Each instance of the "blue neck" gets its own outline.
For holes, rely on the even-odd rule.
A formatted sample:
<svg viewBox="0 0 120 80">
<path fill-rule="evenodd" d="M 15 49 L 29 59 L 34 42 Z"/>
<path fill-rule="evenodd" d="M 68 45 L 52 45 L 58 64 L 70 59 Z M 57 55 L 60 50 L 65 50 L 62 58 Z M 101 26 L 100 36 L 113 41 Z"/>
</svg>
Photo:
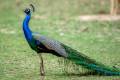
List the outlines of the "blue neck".
<svg viewBox="0 0 120 80">
<path fill-rule="evenodd" d="M 26 15 L 26 16 L 23 22 L 23 28 L 24 34 L 28 42 L 32 40 L 32 33 L 30 29 L 29 28 L 29 22 L 31 18 L 31 14 L 30 14 Z"/>
</svg>

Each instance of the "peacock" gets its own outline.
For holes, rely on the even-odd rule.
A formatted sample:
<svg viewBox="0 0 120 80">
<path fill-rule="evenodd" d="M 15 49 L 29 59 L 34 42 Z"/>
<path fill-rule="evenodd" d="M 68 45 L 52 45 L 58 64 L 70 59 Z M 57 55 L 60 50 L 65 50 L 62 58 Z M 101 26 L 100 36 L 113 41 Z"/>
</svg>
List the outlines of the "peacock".
<svg viewBox="0 0 120 80">
<path fill-rule="evenodd" d="M 24 20 L 23 23 L 23 29 L 24 35 L 28 43 L 32 50 L 33 49 L 39 56 L 41 61 L 40 64 L 40 73 L 41 75 L 45 75 L 43 60 L 41 53 L 49 53 L 54 55 L 58 57 L 62 57 L 71 61 L 77 65 L 79 65 L 83 66 L 83 67 L 91 70 L 95 72 L 95 73 L 99 73 L 103 75 L 107 75 L 109 76 L 114 75 L 118 75 L 116 76 L 120 75 L 120 70 L 112 67 L 108 67 L 100 63 L 95 61 L 95 60 L 90 58 L 82 53 L 79 52 L 56 40 L 50 38 L 38 33 L 34 32 L 31 31 L 29 27 L 29 22 L 31 18 L 32 11 L 31 8 L 26 8 L 24 11 L 26 15 Z M 33 5 L 31 3 L 32 9 L 33 7 L 33 11 L 34 13 L 35 9 Z"/>
</svg>

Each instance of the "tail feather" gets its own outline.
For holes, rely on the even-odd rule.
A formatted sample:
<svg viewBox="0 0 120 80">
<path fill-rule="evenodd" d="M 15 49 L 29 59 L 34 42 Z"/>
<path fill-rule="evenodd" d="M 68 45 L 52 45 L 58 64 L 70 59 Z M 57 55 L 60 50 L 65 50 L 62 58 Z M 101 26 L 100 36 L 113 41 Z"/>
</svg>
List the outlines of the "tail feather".
<svg viewBox="0 0 120 80">
<path fill-rule="evenodd" d="M 79 51 L 74 50 L 71 48 L 63 44 L 63 46 L 68 54 L 68 57 L 67 58 L 72 61 L 78 65 L 81 65 L 86 68 L 94 71 L 97 73 L 99 73 L 105 75 L 120 75 L 120 70 L 113 68 L 111 68 L 102 64 L 95 61 L 96 60 L 91 59 L 85 55 L 81 53 L 77 52 Z"/>
</svg>

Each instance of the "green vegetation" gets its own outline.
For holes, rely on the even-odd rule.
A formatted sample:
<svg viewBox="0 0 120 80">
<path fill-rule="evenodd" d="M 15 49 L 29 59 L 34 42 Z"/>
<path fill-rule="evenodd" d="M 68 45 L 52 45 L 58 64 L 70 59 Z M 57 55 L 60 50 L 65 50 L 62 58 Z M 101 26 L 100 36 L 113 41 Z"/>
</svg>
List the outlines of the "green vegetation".
<svg viewBox="0 0 120 80">
<path fill-rule="evenodd" d="M 116 63 L 120 63 L 120 31 L 120 21 L 109 22 L 95 21 L 84 22 L 80 21 L 74 19 L 74 17 L 78 16 L 81 14 L 89 14 L 98 13 L 99 8 L 98 3 L 99 0 L 78 0 L 74 1 L 75 0 L 69 0 L 70 1 L 68 4 L 68 0 L 48 0 L 49 1 L 43 0 L 35 0 L 30 2 L 30 0 L 26 1 L 25 0 L 21 0 L 21 2 L 20 6 L 16 6 L 15 0 L 0 0 L 0 80 L 39 80 L 39 58 L 35 52 L 30 49 L 27 43 L 24 38 L 22 30 L 22 22 L 24 18 L 24 16 L 23 9 L 27 7 L 29 3 L 31 3 L 35 4 L 36 8 L 36 13 L 33 14 L 33 18 L 31 21 L 30 25 L 32 30 L 36 32 L 40 32 L 42 34 L 50 37 L 60 41 L 71 47 L 100 62 L 106 64 L 104 65 L 112 66 L 116 64 Z M 105 76 L 92 75 L 86 76 L 79 76 L 77 75 L 65 76 L 63 71 L 63 65 L 59 65 L 57 57 L 54 56 L 49 54 L 43 54 L 46 72 L 46 75 L 45 80 L 99 80 L 119 80 L 120 78 L 119 76 L 109 76 L 111 77 Z M 102 8 L 107 14 L 109 10 L 109 6 L 103 6 Z M 94 4 L 89 5 L 90 1 Z M 93 8 L 88 7 L 92 5 Z"/>
</svg>

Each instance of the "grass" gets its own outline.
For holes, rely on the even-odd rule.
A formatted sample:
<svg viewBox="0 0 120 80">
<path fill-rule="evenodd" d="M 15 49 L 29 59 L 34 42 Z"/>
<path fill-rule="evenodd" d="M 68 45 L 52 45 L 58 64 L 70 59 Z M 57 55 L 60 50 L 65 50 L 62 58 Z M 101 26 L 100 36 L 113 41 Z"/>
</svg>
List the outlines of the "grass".
<svg viewBox="0 0 120 80">
<path fill-rule="evenodd" d="M 27 43 L 24 38 L 21 25 L 24 18 L 24 16 L 23 9 L 30 3 L 34 3 L 37 9 L 36 8 L 36 13 L 33 14 L 33 17 L 30 24 L 32 30 L 60 41 L 79 51 L 92 58 L 96 60 L 109 66 L 112 66 L 117 63 L 120 63 L 119 55 L 120 51 L 120 23 L 119 21 L 111 22 L 93 21 L 85 22 L 79 21 L 72 19 L 69 18 L 71 17 L 78 16 L 81 14 L 89 14 L 98 13 L 98 10 L 101 9 L 98 5 L 98 0 L 93 0 L 89 1 L 85 0 L 75 0 L 77 1 L 70 0 L 70 2 L 62 0 L 49 0 L 46 2 L 45 0 L 41 0 L 40 2 L 37 0 L 32 1 L 27 1 L 21 0 L 21 4 L 22 5 L 18 6 L 15 4 L 15 0 L 0 0 L 0 53 L 0 80 L 39 80 L 39 59 L 36 53 L 30 49 Z M 92 76 L 93 75 L 85 76 L 80 76 L 74 75 L 68 76 L 64 75 L 64 72 L 62 71 L 63 67 L 62 65 L 59 65 L 57 57 L 48 54 L 44 54 L 43 56 L 45 64 L 46 72 L 45 80 L 55 80 L 53 79 L 62 80 L 119 80 L 120 78 L 119 76 L 96 76 L 98 75 Z M 103 9 L 107 14 L 109 9 L 109 6 L 104 6 Z M 35 15 L 38 15 L 43 18 L 34 18 Z M 90 2 L 94 4 L 89 4 Z M 92 6 L 92 8 L 90 7 L 89 6 Z"/>
</svg>

